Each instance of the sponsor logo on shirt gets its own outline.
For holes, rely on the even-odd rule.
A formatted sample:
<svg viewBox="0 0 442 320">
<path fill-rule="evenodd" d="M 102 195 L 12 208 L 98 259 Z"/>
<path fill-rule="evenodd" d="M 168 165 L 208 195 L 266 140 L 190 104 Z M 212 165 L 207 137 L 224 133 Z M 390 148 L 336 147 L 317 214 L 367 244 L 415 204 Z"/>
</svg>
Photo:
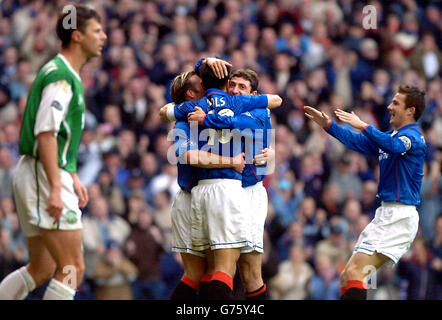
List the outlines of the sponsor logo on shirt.
<svg viewBox="0 0 442 320">
<path fill-rule="evenodd" d="M 56 100 L 52 101 L 52 102 L 50 106 L 60 111 L 62 111 L 62 107 L 61 103 Z"/>
</svg>

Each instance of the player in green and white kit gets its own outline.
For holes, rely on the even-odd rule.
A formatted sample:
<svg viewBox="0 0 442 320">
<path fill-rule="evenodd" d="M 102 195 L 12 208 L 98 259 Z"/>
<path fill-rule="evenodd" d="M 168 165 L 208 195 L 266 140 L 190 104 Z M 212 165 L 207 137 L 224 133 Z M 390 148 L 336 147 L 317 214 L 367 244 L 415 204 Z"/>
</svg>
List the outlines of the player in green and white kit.
<svg viewBox="0 0 442 320">
<path fill-rule="evenodd" d="M 70 6 L 57 20 L 57 34 L 63 44 L 61 52 L 41 68 L 31 88 L 23 117 L 19 145 L 21 157 L 14 173 L 13 183 L 15 200 L 21 228 L 26 235 L 30 261 L 27 265 L 9 274 L 0 284 L 0 299 L 23 299 L 36 287 L 51 279 L 43 298 L 49 300 L 73 299 L 77 288 L 83 277 L 84 263 L 81 247 L 82 241 L 81 207 L 86 206 L 88 199 L 87 190 L 77 177 L 77 153 L 81 138 L 84 121 L 85 102 L 81 79 L 79 75 L 81 67 L 92 57 L 100 56 L 106 37 L 101 26 L 98 14 L 93 10 L 81 5 Z"/>
</svg>

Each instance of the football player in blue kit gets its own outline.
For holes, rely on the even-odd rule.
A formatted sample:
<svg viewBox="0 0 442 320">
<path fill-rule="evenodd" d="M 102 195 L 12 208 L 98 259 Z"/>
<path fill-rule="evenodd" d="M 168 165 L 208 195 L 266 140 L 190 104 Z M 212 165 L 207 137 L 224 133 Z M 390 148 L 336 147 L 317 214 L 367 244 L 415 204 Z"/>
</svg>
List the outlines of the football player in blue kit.
<svg viewBox="0 0 442 320">
<path fill-rule="evenodd" d="M 214 271 L 210 285 L 210 292 L 209 299 L 230 299 L 233 287 L 233 277 L 236 271 L 236 263 L 240 255 L 241 248 L 254 245 L 248 228 L 249 218 L 249 203 L 245 200 L 247 195 L 242 187 L 242 175 L 230 169 L 199 169 L 198 174 L 198 185 L 192 189 L 192 227 L 193 249 L 198 251 L 210 248 L 213 252 L 214 258 Z M 226 93 L 227 77 L 219 80 L 205 63 L 198 68 L 204 88 L 208 88 L 205 94 L 205 98 L 196 102 L 186 102 L 179 105 L 169 105 L 166 109 L 165 115 L 172 120 L 186 120 L 188 114 L 197 106 L 206 111 L 221 115 L 234 116 L 258 108 L 271 108 L 278 107 L 282 101 L 280 97 L 276 95 L 244 96 L 230 96 Z M 242 133 L 224 131 L 220 134 L 211 128 L 208 132 L 200 131 L 199 138 L 205 136 L 209 140 L 200 140 L 200 150 L 209 150 L 214 153 L 226 151 L 229 156 L 234 156 L 243 151 L 243 144 L 240 138 Z"/>
<path fill-rule="evenodd" d="M 192 140 L 189 125 L 186 121 L 177 121 L 173 129 L 170 133 L 171 137 L 174 141 L 174 150 L 177 157 L 178 176 L 177 178 L 180 188 L 173 201 L 171 213 L 173 242 L 172 247 L 172 251 L 180 253 L 183 262 L 184 270 L 184 274 L 179 283 L 174 290 L 171 297 L 172 300 L 196 300 L 200 279 L 206 273 L 207 265 L 206 257 L 204 252 L 193 250 L 191 245 L 190 222 L 190 194 L 191 190 L 197 183 L 197 171 L 196 167 L 211 168 L 232 168 L 240 173 L 243 171 L 245 163 L 242 154 L 239 154 L 236 159 L 212 154 L 198 149 L 198 143 Z M 179 74 L 173 81 L 171 87 L 171 94 L 172 100 L 176 103 L 180 103 L 186 100 L 198 100 L 203 96 L 204 91 L 201 85 L 201 79 L 196 75 L 194 71 Z"/>
<path fill-rule="evenodd" d="M 269 148 L 272 134 L 270 113 L 268 109 L 257 108 L 245 113 L 232 117 L 215 114 L 206 115 L 202 109 L 197 107 L 195 111 L 189 114 L 188 121 L 197 121 L 201 127 L 220 129 L 236 128 L 240 130 L 245 138 L 245 149 L 246 165 L 242 174 L 242 185 L 249 197 L 250 208 L 249 229 L 252 234 L 253 245 L 241 248 L 241 253 L 238 264 L 241 277 L 246 293 L 246 298 L 250 300 L 267 300 L 267 289 L 262 278 L 262 260 L 264 225 L 267 214 L 268 196 L 262 182 L 266 174 L 272 170 L 264 165 L 254 163 L 253 159 L 258 159 L 260 156 L 270 158 L 274 150 Z M 230 77 L 228 87 L 228 95 L 258 95 L 259 76 L 252 69 L 237 69 Z"/>
<path fill-rule="evenodd" d="M 337 109 L 335 113 L 338 119 L 361 131 L 361 133 L 356 133 L 339 125 L 322 112 L 308 106 L 304 107 L 306 116 L 324 128 L 331 135 L 336 138 L 349 148 L 365 155 L 375 156 L 379 158 L 380 175 L 378 189 L 378 196 L 383 203 L 377 210 L 374 218 L 362 232 L 355 246 L 353 254 L 341 274 L 341 300 L 362 300 L 367 299 L 367 272 L 380 267 L 385 264 L 394 265 L 409 248 L 417 234 L 419 217 L 416 208 L 420 203 L 420 190 L 422 183 L 426 144 L 417 122 L 425 108 L 425 93 L 415 86 L 400 86 L 391 103 L 387 108 L 390 112 L 390 124 L 394 130 L 383 133 L 360 119 L 356 114 Z"/>
</svg>

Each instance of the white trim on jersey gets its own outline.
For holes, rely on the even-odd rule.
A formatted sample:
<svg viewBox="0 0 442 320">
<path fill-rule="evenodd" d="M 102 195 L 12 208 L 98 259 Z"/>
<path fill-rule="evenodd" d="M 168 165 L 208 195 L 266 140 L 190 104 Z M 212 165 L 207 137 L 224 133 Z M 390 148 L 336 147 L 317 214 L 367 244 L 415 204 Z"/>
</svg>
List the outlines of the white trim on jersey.
<svg viewBox="0 0 442 320">
<path fill-rule="evenodd" d="M 66 130 L 67 134 L 67 139 L 65 144 L 64 147 L 62 155 L 62 167 L 64 167 L 67 163 L 67 154 L 71 141 L 71 136 L 72 136 L 70 128 L 65 119 L 62 122 Z"/>
<path fill-rule="evenodd" d="M 37 112 L 34 129 L 34 136 L 37 137 L 41 132 L 54 131 L 57 136 L 61 124 L 67 113 L 69 105 L 73 95 L 71 86 L 64 79 L 50 84 L 45 87 L 42 93 L 41 101 Z"/>
<path fill-rule="evenodd" d="M 72 73 L 77 77 L 80 82 L 82 81 L 79 75 L 72 67 L 65 57 L 60 53 L 57 54 L 57 55 L 65 64 Z"/>
</svg>

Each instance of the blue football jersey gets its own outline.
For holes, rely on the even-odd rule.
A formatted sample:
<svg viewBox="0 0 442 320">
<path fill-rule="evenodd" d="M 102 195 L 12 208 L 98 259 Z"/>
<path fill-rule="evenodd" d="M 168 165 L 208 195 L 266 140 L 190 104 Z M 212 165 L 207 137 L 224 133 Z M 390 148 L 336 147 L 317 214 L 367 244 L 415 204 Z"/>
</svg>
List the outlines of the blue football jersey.
<svg viewBox="0 0 442 320">
<path fill-rule="evenodd" d="M 256 166 L 253 162 L 253 158 L 258 154 L 262 153 L 263 148 L 269 147 L 271 139 L 271 125 L 270 110 L 260 108 L 258 109 L 254 109 L 233 117 L 225 116 L 221 116 L 217 114 L 208 114 L 204 119 L 203 126 L 206 127 L 218 129 L 235 128 L 240 130 L 245 142 L 245 155 L 246 165 L 242 174 L 242 186 L 245 187 L 251 186 L 264 179 L 266 171 L 266 166 Z"/>
<path fill-rule="evenodd" d="M 186 121 L 188 113 L 193 111 L 196 106 L 201 107 L 206 113 L 232 117 L 259 108 L 265 109 L 268 104 L 267 96 L 255 96 L 247 95 L 229 96 L 226 92 L 216 89 L 210 89 L 205 92 L 205 97 L 197 101 L 188 101 L 174 106 L 174 117 L 178 120 Z M 229 157 L 233 157 L 244 151 L 244 141 L 243 143 L 241 132 L 237 130 L 224 130 L 206 129 L 200 128 L 199 135 L 199 149 L 219 155 Z M 242 175 L 232 168 L 226 168 L 204 169 L 198 169 L 198 179 L 233 179 L 242 180 Z"/>
<path fill-rule="evenodd" d="M 370 125 L 361 133 L 356 133 L 346 128 L 337 125 L 333 120 L 330 127 L 326 131 L 336 138 L 349 148 L 367 155 L 378 156 L 380 163 L 380 180 L 378 188 L 378 195 L 380 199 L 385 202 L 400 202 L 405 204 L 418 206 L 420 203 L 420 189 L 422 184 L 426 147 L 426 143 L 417 123 L 409 124 L 397 130 L 393 130 L 383 133 Z"/>
</svg>

